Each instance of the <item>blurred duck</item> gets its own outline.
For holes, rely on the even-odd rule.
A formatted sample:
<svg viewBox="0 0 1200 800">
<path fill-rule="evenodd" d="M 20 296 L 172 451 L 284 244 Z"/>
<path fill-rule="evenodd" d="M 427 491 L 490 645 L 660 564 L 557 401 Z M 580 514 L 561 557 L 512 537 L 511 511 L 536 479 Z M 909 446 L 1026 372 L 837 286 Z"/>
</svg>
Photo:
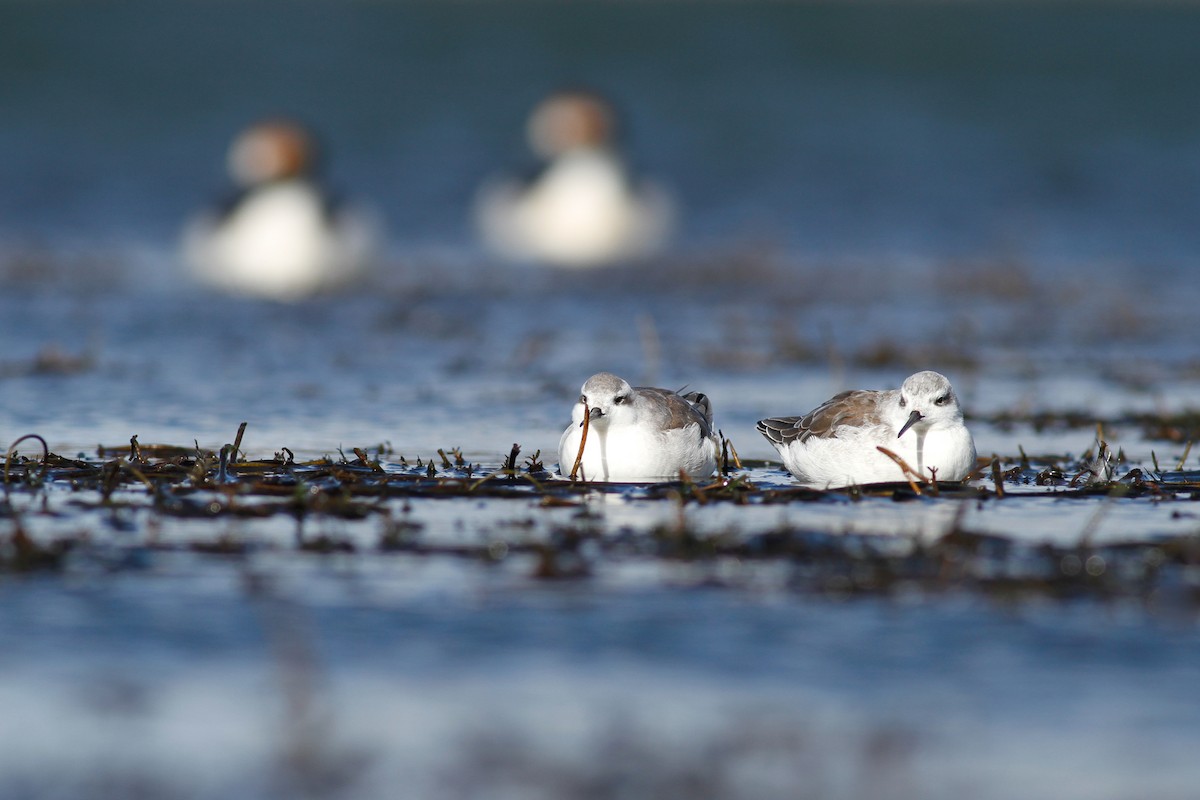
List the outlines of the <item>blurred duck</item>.
<svg viewBox="0 0 1200 800">
<path fill-rule="evenodd" d="M 335 202 L 317 180 L 317 149 L 312 135 L 293 121 L 273 120 L 256 124 L 235 138 L 228 155 L 228 171 L 238 189 L 226 203 L 202 214 L 189 223 L 184 233 L 184 256 L 198 279 L 232 293 L 289 301 L 347 284 L 363 274 L 376 253 L 378 227 L 375 220 Z"/>
<path fill-rule="evenodd" d="M 570 268 L 585 268 L 651 257 L 662 250 L 672 229 L 674 210 L 670 198 L 662 189 L 648 182 L 635 182 L 615 146 L 616 114 L 604 99 L 588 90 L 557 91 L 534 109 L 527 126 L 528 144 L 544 165 L 530 181 L 498 180 L 487 182 L 480 191 L 475 206 L 476 223 L 486 245 L 497 255 L 510 261 L 535 262 Z"/>
</svg>

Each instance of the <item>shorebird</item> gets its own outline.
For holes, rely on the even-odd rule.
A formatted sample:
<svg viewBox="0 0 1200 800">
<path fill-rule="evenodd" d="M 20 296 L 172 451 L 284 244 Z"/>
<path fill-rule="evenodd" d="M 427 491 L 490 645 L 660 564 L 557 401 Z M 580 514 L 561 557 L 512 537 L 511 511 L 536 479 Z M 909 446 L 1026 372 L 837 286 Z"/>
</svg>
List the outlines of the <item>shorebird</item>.
<svg viewBox="0 0 1200 800">
<path fill-rule="evenodd" d="M 580 473 L 584 480 L 624 482 L 678 480 L 682 470 L 691 480 L 710 477 L 718 466 L 719 443 L 713 431 L 711 404 L 707 396 L 696 392 L 683 395 L 665 389 L 633 386 L 613 373 L 601 372 L 591 377 L 583 384 L 580 396 L 573 409 L 572 422 L 563 433 L 559 445 L 559 473 L 565 476 L 571 473 L 583 441 Z"/>
<path fill-rule="evenodd" d="M 973 440 L 964 423 L 961 407 L 949 379 L 935 371 L 922 371 L 908 377 L 899 389 L 883 391 L 857 390 L 841 392 L 806 415 L 759 420 L 757 427 L 781 455 L 788 471 L 802 482 L 819 488 L 907 480 L 904 470 L 877 448 L 884 447 L 899 456 L 924 479 L 962 481 L 975 467 L 976 452 Z"/>
<path fill-rule="evenodd" d="M 228 154 L 228 172 L 238 188 L 231 198 L 214 209 L 207 210 L 189 222 L 184 233 L 184 256 L 197 279 L 228 292 L 279 300 L 294 300 L 351 282 L 362 274 L 376 255 L 378 223 L 371 215 L 336 202 L 320 183 L 316 174 L 317 152 L 313 136 L 295 122 L 272 119 L 250 127 L 235 139 Z"/>
<path fill-rule="evenodd" d="M 476 223 L 485 244 L 499 256 L 509 261 L 541 263 L 568 268 L 586 268 L 647 258 L 662 250 L 673 226 L 675 208 L 666 192 L 651 182 L 634 180 L 614 141 L 617 127 L 615 110 L 602 96 L 587 90 L 563 90 L 550 95 L 535 108 L 527 124 L 530 147 L 543 163 L 535 175 L 527 180 L 505 179 L 487 181 L 478 194 L 475 207 Z"/>
</svg>

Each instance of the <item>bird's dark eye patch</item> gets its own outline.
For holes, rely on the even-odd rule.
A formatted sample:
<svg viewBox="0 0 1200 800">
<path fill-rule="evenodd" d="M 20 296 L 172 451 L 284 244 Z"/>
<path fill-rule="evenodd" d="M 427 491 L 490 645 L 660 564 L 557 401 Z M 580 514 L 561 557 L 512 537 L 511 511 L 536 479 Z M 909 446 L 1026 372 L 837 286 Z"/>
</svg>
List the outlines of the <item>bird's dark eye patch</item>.
<svg viewBox="0 0 1200 800">
<path fill-rule="evenodd" d="M 905 408 L 907 404 L 906 399 L 902 396 L 899 401 L 899 405 L 901 408 Z"/>
<path fill-rule="evenodd" d="M 624 404 L 628 399 L 626 395 L 617 395 L 614 399 L 614 404 L 619 405 Z"/>
<path fill-rule="evenodd" d="M 946 394 L 939 397 L 935 399 L 935 405 L 939 406 L 943 406 L 947 405 L 950 401 L 950 395 Z"/>
<path fill-rule="evenodd" d="M 579 400 L 579 402 L 586 404 L 588 401 L 587 396 L 581 394 Z"/>
</svg>

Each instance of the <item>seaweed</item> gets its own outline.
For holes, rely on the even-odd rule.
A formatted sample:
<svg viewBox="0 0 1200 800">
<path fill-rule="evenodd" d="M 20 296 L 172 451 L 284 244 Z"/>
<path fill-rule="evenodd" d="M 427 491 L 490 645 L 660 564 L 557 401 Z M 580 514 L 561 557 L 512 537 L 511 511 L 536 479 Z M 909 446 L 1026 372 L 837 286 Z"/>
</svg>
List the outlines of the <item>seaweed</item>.
<svg viewBox="0 0 1200 800">
<path fill-rule="evenodd" d="M 783 562 L 790 568 L 789 589 L 800 593 L 887 597 L 967 591 L 1006 601 L 1028 598 L 1135 598 L 1150 606 L 1166 599 L 1192 607 L 1200 605 L 1193 575 L 1200 562 L 1200 533 L 1100 544 L 1094 532 L 1115 502 L 1200 500 L 1200 472 L 1134 466 L 1120 473 L 1121 454 L 1113 455 L 1099 428 L 1095 445 L 1076 460 L 1026 454 L 982 459 L 974 475 L 959 483 L 908 473 L 902 481 L 825 490 L 756 479 L 778 465 L 725 456 L 719 478 L 634 484 L 555 479 L 540 462 L 540 450 L 520 463 L 521 447 L 515 442 L 493 468 L 469 462 L 459 447 L 439 449 L 435 460 L 409 459 L 378 446 L 374 457 L 360 446 L 338 456 L 299 460 L 289 447 L 278 448 L 271 458 L 246 458 L 242 451 L 244 423 L 233 442 L 214 451 L 195 446 L 141 444 L 135 434 L 127 447 L 99 447 L 96 457 L 65 458 L 52 452 L 43 438 L 33 433 L 15 441 L 6 456 L 3 517 L 9 529 L 0 534 L 0 573 L 67 569 L 74 552 L 87 549 L 94 534 L 89 526 L 137 530 L 136 513 L 145 509 L 155 522 L 153 535 L 117 540 L 141 553 L 180 548 L 201 556 L 239 559 L 266 545 L 222 525 L 181 542 L 156 535 L 169 519 L 209 521 L 290 518 L 295 521 L 295 551 L 316 556 L 456 557 L 496 565 L 518 555 L 530 560 L 529 577 L 558 581 L 588 580 L 607 559 L 649 558 L 698 564 Z M 705 530 L 692 524 L 691 507 L 876 502 L 956 503 L 954 522 L 938 536 L 913 538 L 890 530 L 834 532 L 790 526 L 764 531 Z M 1071 546 L 1052 546 L 971 530 L 963 524 L 967 508 L 982 502 L 1027 503 L 1066 498 L 1095 501 L 1095 510 Z M 519 525 L 494 521 L 477 542 L 446 543 L 412 516 L 412 502 L 472 502 L 483 499 L 513 501 L 536 511 Z M 596 499 L 608 494 L 636 503 L 669 503 L 674 517 L 639 531 L 610 528 Z M 44 542 L 25 522 L 32 515 L 47 513 L 47 492 L 70 491 L 64 507 L 81 520 L 79 533 Z M 344 534 L 339 527 L 374 519 L 380 527 L 373 540 Z M 569 525 L 535 516 L 555 509 L 575 509 Z M 22 457 L 16 448 L 29 440 L 40 445 L 39 458 Z M 730 583 L 709 569 L 705 580 L 721 586 Z"/>
</svg>

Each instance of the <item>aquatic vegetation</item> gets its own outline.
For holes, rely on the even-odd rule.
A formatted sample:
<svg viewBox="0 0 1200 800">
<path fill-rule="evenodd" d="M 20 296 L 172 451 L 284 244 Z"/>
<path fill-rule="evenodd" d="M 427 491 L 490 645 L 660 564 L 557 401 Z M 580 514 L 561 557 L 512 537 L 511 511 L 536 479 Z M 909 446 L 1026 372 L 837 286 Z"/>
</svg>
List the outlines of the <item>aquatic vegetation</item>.
<svg viewBox="0 0 1200 800">
<path fill-rule="evenodd" d="M 635 559 L 717 566 L 734 560 L 753 572 L 755 565 L 784 565 L 789 591 L 847 596 L 935 595 L 964 591 L 1006 601 L 1027 598 L 1133 599 L 1150 606 L 1168 596 L 1173 604 L 1200 607 L 1200 534 L 1119 537 L 1099 544 L 1092 535 L 1108 503 L 1189 501 L 1200 498 L 1200 473 L 1133 467 L 1122 471 L 1123 454 L 1112 454 L 1104 440 L 1075 460 L 1047 457 L 985 458 L 967 482 L 926 481 L 909 471 L 909 481 L 825 490 L 778 483 L 771 462 L 740 461 L 726 439 L 723 476 L 705 484 L 686 480 L 645 484 L 612 484 L 556 479 L 534 454 L 521 462 L 517 443 L 494 469 L 468 461 L 459 447 L 443 448 L 428 460 L 354 447 L 347 453 L 299 462 L 286 446 L 269 459 L 241 459 L 244 423 L 234 441 L 215 452 L 198 447 L 140 443 L 135 434 L 127 447 L 99 447 L 95 458 L 67 458 L 50 452 L 40 436 L 23 437 L 9 451 L 5 473 L 7 531 L 0 535 L 0 572 L 69 569 L 71 555 L 94 544 L 97 528 L 142 514 L 156 523 L 122 523 L 116 527 L 136 534 L 116 540 L 119 546 L 139 551 L 186 550 L 196 554 L 235 558 L 278 546 L 235 533 L 220 520 L 293 520 L 295 551 L 322 556 L 448 557 L 492 564 L 524 559 L 528 577 L 541 580 L 586 579 L 604 566 Z M 687 508 L 842 506 L 851 517 L 856 503 L 888 501 L 950 504 L 955 510 L 951 524 L 930 536 L 911 535 L 887 529 L 844 531 L 789 522 L 764 528 L 696 525 Z M 973 529 L 963 521 L 966 510 L 996 503 L 1028 505 L 1066 500 L 1095 503 L 1096 513 L 1071 544 L 1050 543 Z M 509 502 L 531 511 L 518 525 L 495 516 L 479 538 L 450 539 L 413 515 L 413 504 L 430 501 L 470 505 L 485 500 Z M 598 498 L 676 512 L 645 527 L 608 523 Z M 77 533 L 47 537 L 32 531 L 44 515 L 72 518 Z M 207 521 L 210 530 L 180 539 L 160 533 L 173 520 Z M 329 527 L 331 522 L 359 526 L 372 520 L 378 532 L 367 537 Z M 39 459 L 15 455 L 15 446 L 31 439 L 43 447 Z"/>
<path fill-rule="evenodd" d="M 1179 412 L 1129 413 L 1103 420 L 1108 426 L 1133 428 L 1140 431 L 1145 439 L 1177 443 L 1188 443 L 1200 438 L 1200 410 L 1188 409 Z M 1037 433 L 1056 430 L 1069 430 L 1095 427 L 1102 420 L 1093 412 L 1082 410 L 1043 410 L 1023 412 L 1008 410 L 988 415 L 969 415 L 970 419 L 987 423 L 1002 431 L 1010 431 L 1019 425 L 1029 426 Z"/>
</svg>

